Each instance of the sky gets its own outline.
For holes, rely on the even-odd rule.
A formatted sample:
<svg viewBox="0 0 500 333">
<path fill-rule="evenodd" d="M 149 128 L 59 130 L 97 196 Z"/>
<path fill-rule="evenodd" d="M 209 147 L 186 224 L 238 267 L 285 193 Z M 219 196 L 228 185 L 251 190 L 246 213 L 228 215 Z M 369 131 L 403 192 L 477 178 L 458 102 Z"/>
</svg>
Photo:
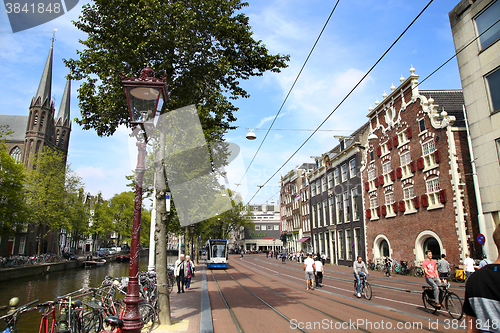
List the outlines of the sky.
<svg viewBox="0 0 500 333">
<path fill-rule="evenodd" d="M 261 40 L 272 54 L 290 54 L 289 67 L 278 73 L 270 73 L 242 82 L 242 87 L 249 92 L 250 98 L 237 100 L 233 103 L 239 108 L 234 125 L 239 127 L 227 133 L 226 140 L 240 146 L 240 156 L 226 168 L 229 187 L 241 193 L 244 203 L 264 204 L 279 201 L 279 177 L 304 162 L 313 162 L 312 156 L 320 156 L 340 143 L 333 135 L 348 135 L 367 122 L 368 108 L 381 100 L 384 93 L 389 94 L 391 85 L 399 86 L 401 76 L 407 78 L 410 74 L 409 69 L 413 66 L 421 81 L 449 59 L 455 52 L 448 14 L 457 4 L 458 0 L 434 0 L 398 42 L 324 124 L 287 164 L 283 164 L 330 114 L 430 1 L 340 0 L 308 61 L 284 105 L 283 104 L 306 59 L 337 2 L 320 0 L 250 0 L 242 12 L 248 16 L 255 40 Z M 77 20 L 86 1 L 79 1 L 77 5 L 65 14 L 51 21 L 24 31 L 13 33 L 5 9 L 0 12 L 0 114 L 28 115 L 31 98 L 36 93 L 48 54 L 54 29 L 57 29 L 54 45 L 54 55 L 52 93 L 57 115 L 68 72 L 61 59 L 78 58 L 77 51 L 84 49 L 79 40 L 86 40 L 86 35 L 75 28 L 72 22 Z M 125 175 L 131 175 L 136 163 L 135 143 L 129 136 L 130 130 L 121 126 L 112 137 L 98 137 L 94 130 L 84 130 L 73 120 L 69 147 L 68 164 L 82 179 L 86 191 L 96 195 L 100 190 L 106 199 L 129 189 Z M 419 86 L 421 90 L 461 89 L 457 61 L 453 59 Z M 71 117 L 77 119 L 80 115 L 77 89 L 80 82 L 72 82 L 71 97 Z M 274 118 L 282 106 L 281 112 L 257 155 L 257 150 Z M 244 137 L 252 128 L 258 139 L 250 141 Z"/>
</svg>

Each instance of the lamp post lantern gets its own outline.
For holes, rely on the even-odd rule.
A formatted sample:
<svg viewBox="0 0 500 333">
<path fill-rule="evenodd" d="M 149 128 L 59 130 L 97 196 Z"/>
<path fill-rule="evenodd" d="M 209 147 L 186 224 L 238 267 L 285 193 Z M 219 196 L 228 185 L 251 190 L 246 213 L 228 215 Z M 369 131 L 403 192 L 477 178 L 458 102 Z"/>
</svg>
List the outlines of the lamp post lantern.
<svg viewBox="0 0 500 333">
<path fill-rule="evenodd" d="M 153 70 L 148 66 L 142 70 L 139 78 L 132 77 L 126 78 L 121 75 L 123 85 L 125 89 L 131 124 L 135 125 L 134 129 L 134 133 L 137 139 L 138 155 L 138 160 L 136 168 L 136 187 L 134 205 L 133 225 L 130 252 L 129 277 L 127 292 L 124 302 L 127 305 L 122 319 L 124 323 L 123 332 L 128 333 L 140 333 L 143 326 L 142 319 L 138 307 L 141 301 L 137 274 L 139 270 L 140 240 L 143 177 L 145 170 L 145 165 L 146 147 L 150 131 L 154 125 L 154 118 L 157 112 L 162 110 L 164 102 L 168 100 L 169 94 L 167 90 L 168 86 L 165 81 L 166 75 L 159 79 L 155 78 Z"/>
</svg>

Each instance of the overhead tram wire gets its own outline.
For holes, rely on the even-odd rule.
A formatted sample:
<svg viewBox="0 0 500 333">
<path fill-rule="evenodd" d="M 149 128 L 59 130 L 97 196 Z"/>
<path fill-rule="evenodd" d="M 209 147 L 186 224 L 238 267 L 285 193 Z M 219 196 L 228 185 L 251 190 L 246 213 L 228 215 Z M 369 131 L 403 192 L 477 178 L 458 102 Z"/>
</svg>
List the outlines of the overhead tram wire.
<svg viewBox="0 0 500 333">
<path fill-rule="evenodd" d="M 292 91 L 300 76 L 315 48 L 324 31 L 332 16 L 335 11 L 340 0 L 337 1 L 328 18 L 325 23 L 316 40 L 311 49 L 300 70 L 296 77 L 285 98 L 277 113 L 272 122 L 263 139 L 253 157 L 251 161 L 240 180 L 238 183 L 241 183 L 254 161 L 261 148 L 267 137 L 271 129 L 283 108 Z"/>
<path fill-rule="evenodd" d="M 314 131 L 297 149 L 275 172 L 272 176 L 268 178 L 254 194 L 248 202 L 250 202 L 260 190 L 264 186 L 287 164 L 314 135 L 321 127 L 334 113 L 343 103 L 354 91 L 368 75 L 378 64 L 411 27 L 430 5 L 434 0 L 430 0 L 428 3 L 397 38 L 375 63 L 365 74 L 358 82 L 342 100 L 337 105 L 333 110 L 319 125 Z"/>
</svg>

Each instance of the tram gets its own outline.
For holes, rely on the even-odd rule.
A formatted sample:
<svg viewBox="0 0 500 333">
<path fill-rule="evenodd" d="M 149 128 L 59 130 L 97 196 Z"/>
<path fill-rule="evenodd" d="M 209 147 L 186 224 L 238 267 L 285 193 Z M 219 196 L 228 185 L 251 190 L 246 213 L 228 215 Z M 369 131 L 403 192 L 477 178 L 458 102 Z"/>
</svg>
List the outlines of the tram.
<svg viewBox="0 0 500 333">
<path fill-rule="evenodd" d="M 206 254 L 207 258 L 206 261 L 208 269 L 217 268 L 222 268 L 226 269 L 228 266 L 228 255 L 227 240 L 219 239 L 209 239 L 206 244 Z"/>
</svg>

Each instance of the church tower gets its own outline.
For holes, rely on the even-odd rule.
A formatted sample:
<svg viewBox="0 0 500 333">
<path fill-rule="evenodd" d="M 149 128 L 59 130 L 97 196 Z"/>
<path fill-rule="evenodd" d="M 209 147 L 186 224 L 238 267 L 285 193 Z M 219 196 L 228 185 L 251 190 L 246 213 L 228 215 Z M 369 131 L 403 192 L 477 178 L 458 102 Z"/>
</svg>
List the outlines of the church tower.
<svg viewBox="0 0 500 333">
<path fill-rule="evenodd" d="M 70 107 L 70 103 L 71 81 L 68 79 L 66 84 L 58 114 L 55 120 L 55 148 L 63 153 L 66 158 L 65 161 L 66 162 L 68 152 L 69 140 L 71 129 Z"/>
<path fill-rule="evenodd" d="M 51 97 L 52 79 L 53 51 L 54 38 L 52 38 L 52 43 L 46 63 L 43 72 L 38 89 L 31 102 L 29 114 L 26 129 L 23 158 L 22 160 L 26 168 L 31 169 L 33 164 L 29 159 L 46 147 L 60 151 L 67 157 L 70 133 L 71 129 L 70 108 L 70 91 L 71 87 L 70 80 L 67 81 L 60 107 L 57 117 L 55 119 L 55 107 Z"/>
</svg>

